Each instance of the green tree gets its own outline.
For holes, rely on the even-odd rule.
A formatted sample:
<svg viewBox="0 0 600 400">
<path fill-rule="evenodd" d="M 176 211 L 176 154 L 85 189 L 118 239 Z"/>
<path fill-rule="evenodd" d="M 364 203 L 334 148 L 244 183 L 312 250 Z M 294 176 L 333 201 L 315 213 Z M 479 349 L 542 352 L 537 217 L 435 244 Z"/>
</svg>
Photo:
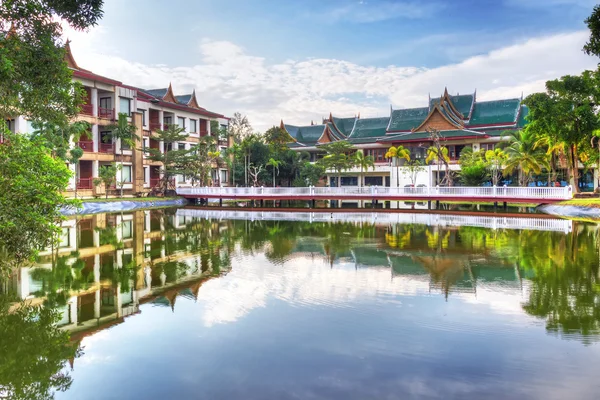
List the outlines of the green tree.
<svg viewBox="0 0 600 400">
<path fill-rule="evenodd" d="M 64 206 L 75 205 L 74 201 L 67 200 L 62 194 L 67 188 L 71 173 L 63 161 L 52 157 L 51 152 L 36 140 L 32 141 L 18 134 L 14 134 L 4 128 L 5 143 L 0 145 L 0 255 L 0 266 L 9 268 L 12 263 L 19 263 L 32 258 L 38 249 L 47 248 L 53 237 L 59 230 L 56 224 L 62 217 L 59 209 Z"/>
<path fill-rule="evenodd" d="M 404 174 L 408 176 L 411 181 L 411 183 L 414 187 L 416 184 L 417 176 L 419 172 L 424 172 L 425 168 L 420 160 L 416 159 L 417 160 L 410 160 L 405 163 L 404 168 Z"/>
<path fill-rule="evenodd" d="M 373 168 L 375 171 L 375 164 L 373 156 L 365 156 L 362 150 L 358 150 L 355 154 L 354 164 L 360 168 L 360 176 L 359 185 L 360 187 L 364 186 L 364 181 L 363 170 L 368 171 L 369 168 Z"/>
<path fill-rule="evenodd" d="M 453 173 L 449 167 L 450 160 L 448 148 L 447 148 L 441 144 L 441 139 L 440 130 L 429 128 L 428 132 L 433 143 L 427 150 L 427 156 L 425 162 L 429 164 L 434 161 L 438 166 L 437 177 L 437 183 L 443 186 L 453 186 Z M 443 164 L 445 168 L 445 174 L 444 179 L 440 182 L 439 176 L 441 167 Z"/>
<path fill-rule="evenodd" d="M 251 125 L 247 117 L 239 112 L 235 112 L 229 121 L 228 130 L 229 136 L 233 138 L 235 143 L 240 143 L 248 136 L 252 134 L 253 130 Z"/>
<path fill-rule="evenodd" d="M 120 149 L 121 157 L 123 149 L 128 149 L 135 146 L 136 142 L 140 140 L 139 136 L 136 133 L 136 127 L 132 123 L 128 121 L 128 115 L 124 113 L 119 113 L 116 124 L 109 126 L 110 131 L 110 135 L 107 135 L 107 139 L 112 140 L 114 157 L 115 163 L 117 159 L 116 143 L 120 140 Z"/>
<path fill-rule="evenodd" d="M 506 162 L 507 158 L 506 154 L 503 150 L 499 148 L 495 148 L 494 150 L 489 150 L 485 152 L 485 159 L 488 165 L 488 169 L 490 170 L 490 177 L 491 175 L 493 185 L 497 186 L 499 182 L 502 175 L 502 171 Z"/>
<path fill-rule="evenodd" d="M 485 151 L 473 151 L 472 147 L 464 147 L 460 154 L 459 161 L 461 168 L 459 175 L 459 179 L 461 183 L 467 186 L 479 186 L 488 181 L 489 177 L 488 165 L 485 159 Z"/>
<path fill-rule="evenodd" d="M 102 0 L 5 0 L 0 3 L 0 99 L 0 119 L 23 115 L 32 120 L 41 120 L 63 125 L 78 112 L 83 96 L 81 85 L 72 80 L 72 74 L 64 60 L 65 50 L 61 40 L 62 29 L 60 20 L 81 31 L 96 24 L 102 16 Z"/>
<path fill-rule="evenodd" d="M 273 152 L 278 153 L 284 152 L 287 148 L 287 144 L 290 143 L 291 139 L 288 133 L 284 130 L 278 127 L 273 126 L 265 132 L 264 137 L 266 142 L 271 148 Z"/>
<path fill-rule="evenodd" d="M 272 168 L 273 178 L 273 187 L 277 186 L 276 185 L 276 171 L 278 174 L 279 168 L 282 164 L 282 161 L 278 160 L 273 159 L 275 158 L 270 158 L 266 165 L 271 167 Z"/>
<path fill-rule="evenodd" d="M 303 184 L 299 186 L 312 186 L 316 185 L 325 173 L 325 168 L 323 165 L 316 163 L 305 162 L 300 169 L 299 174 L 302 183 Z"/>
<path fill-rule="evenodd" d="M 99 176 L 93 180 L 93 185 L 98 186 L 104 183 L 105 193 L 105 198 L 108 198 L 109 189 L 112 185 L 116 183 L 116 176 L 118 169 L 117 165 L 114 162 L 109 165 L 103 165 L 99 167 L 98 174 Z"/>
<path fill-rule="evenodd" d="M 185 174 L 187 166 L 188 156 L 196 149 L 176 149 L 175 144 L 186 140 L 188 135 L 185 133 L 185 129 L 172 124 L 165 130 L 157 130 L 157 140 L 163 143 L 164 149 L 164 153 L 157 149 L 147 147 L 143 150 L 147 153 L 147 159 L 157 162 L 163 163 L 163 174 L 160 185 L 162 194 L 165 195 L 170 188 L 173 188 L 172 182 L 176 175 Z"/>
<path fill-rule="evenodd" d="M 321 146 L 321 149 L 327 152 L 325 156 L 317 162 L 327 170 L 334 170 L 337 174 L 337 186 L 341 188 L 341 172 L 350 169 L 355 166 L 355 158 L 350 154 L 354 149 L 353 145 L 346 141 L 335 141 Z"/>
<path fill-rule="evenodd" d="M 45 400 L 53 399 L 55 391 L 63 392 L 69 389 L 72 379 L 64 368 L 68 360 L 77 357 L 80 353 L 78 346 L 70 343 L 68 333 L 60 329 L 56 325 L 60 318 L 59 314 L 51 307 L 38 307 L 28 306 L 23 304 L 9 311 L 10 304 L 4 298 L 0 298 L 0 351 L 2 358 L 0 365 L 0 393 L 3 398 L 19 400 Z"/>
<path fill-rule="evenodd" d="M 584 52 L 589 55 L 595 55 L 596 57 L 600 57 L 600 5 L 596 5 L 593 9 L 592 13 L 585 21 L 590 31 L 590 38 L 586 43 L 583 48 Z"/>
<path fill-rule="evenodd" d="M 548 168 L 548 163 L 545 151 L 536 146 L 536 139 L 530 130 L 520 130 L 511 132 L 511 138 L 508 146 L 504 151 L 507 157 L 504 172 L 505 176 L 512 174 L 516 170 L 518 170 L 519 176 L 519 186 L 527 186 L 531 179 L 533 174 L 540 174 L 543 168 Z"/>
<path fill-rule="evenodd" d="M 394 160 L 396 167 L 397 183 L 397 187 L 400 187 L 399 174 L 400 160 L 404 159 L 406 162 L 410 161 L 410 151 L 400 144 L 399 146 L 395 147 L 393 146 L 389 148 L 385 155 L 386 159 Z"/>
</svg>

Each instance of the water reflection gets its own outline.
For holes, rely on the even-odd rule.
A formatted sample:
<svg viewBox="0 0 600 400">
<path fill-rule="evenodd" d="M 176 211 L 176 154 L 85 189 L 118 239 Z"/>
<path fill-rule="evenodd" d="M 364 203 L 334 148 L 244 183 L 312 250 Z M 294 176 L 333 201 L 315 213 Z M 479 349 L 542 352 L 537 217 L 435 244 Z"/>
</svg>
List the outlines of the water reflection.
<svg viewBox="0 0 600 400">
<path fill-rule="evenodd" d="M 406 308 L 398 317 L 403 324 L 422 324 L 420 330 L 412 331 L 415 337 L 431 329 L 472 335 L 485 329 L 483 322 L 473 323 L 472 313 L 483 308 L 488 314 L 480 321 L 495 324 L 494 316 L 508 315 L 523 326 L 542 322 L 551 336 L 591 345 L 600 337 L 600 304 L 598 227 L 594 225 L 559 221 L 531 222 L 532 230 L 503 229 L 512 221 L 480 221 L 412 218 L 418 223 L 396 223 L 384 218 L 374 219 L 364 218 L 354 222 L 323 222 L 313 215 L 308 221 L 283 221 L 297 216 L 270 215 L 261 219 L 234 219 L 228 214 L 195 215 L 191 210 L 166 209 L 90 216 L 65 221 L 60 246 L 42 253 L 38 265 L 20 269 L 0 286 L 0 293 L 26 301 L 40 312 L 57 311 L 57 320 L 43 328 L 70 332 L 75 348 L 85 338 L 101 337 L 99 332 L 130 320 L 148 324 L 155 314 L 140 315 L 143 307 L 166 307 L 168 312 L 196 314 L 184 305 L 194 301 L 202 311 L 198 319 L 205 328 L 243 322 L 244 318 L 264 308 L 277 315 L 276 301 L 305 310 L 319 310 L 340 325 L 363 317 L 369 321 L 367 335 L 380 328 L 381 321 L 371 317 L 413 298 L 429 305 L 432 298 L 458 308 L 456 321 L 445 315 L 439 303 L 427 306 L 428 317 L 413 315 Z M 0 388 L 26 386 L 15 377 L 1 374 Z M 74 360 L 73 347 L 64 346 L 70 353 L 55 352 L 57 360 Z M 45 373 L 45 389 L 62 384 L 47 378 L 56 374 L 55 370 Z M 17 314 L 4 313 L 0 320 L 0 327 Z M 342 316 L 349 310 L 357 314 L 345 320 Z M 360 343 L 355 349 L 357 353 L 368 352 Z M 394 328 L 390 331 L 402 336 L 408 333 Z M 173 355 L 163 354 L 164 362 L 170 362 Z M 286 331 L 293 347 L 294 333 Z M 60 377 L 68 377 L 68 369 L 62 369 Z M 486 223 L 497 229 L 474 226 Z M 174 327 L 179 334 L 188 327 Z M 212 279 L 231 272 L 227 278 Z M 320 327 L 335 330 L 333 324 Z M 501 326 L 494 334 L 504 333 Z M 413 303 L 422 312 L 424 306 Z M 91 351 L 90 360 L 98 355 Z M 352 331 L 357 326 L 344 326 Z"/>
</svg>

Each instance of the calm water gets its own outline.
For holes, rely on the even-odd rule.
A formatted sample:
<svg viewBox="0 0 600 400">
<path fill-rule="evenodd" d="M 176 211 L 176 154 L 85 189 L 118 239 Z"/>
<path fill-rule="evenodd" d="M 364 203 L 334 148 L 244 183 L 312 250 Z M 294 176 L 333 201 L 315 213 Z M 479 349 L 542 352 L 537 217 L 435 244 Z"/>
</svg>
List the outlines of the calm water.
<svg viewBox="0 0 600 400">
<path fill-rule="evenodd" d="M 567 221 L 544 222 L 490 219 L 414 216 L 390 217 L 367 215 L 354 218 L 355 222 L 320 222 L 326 214 L 232 214 L 200 213 L 169 209 L 87 217 L 65 222 L 58 255 L 45 251 L 35 267 L 21 269 L 0 285 L 4 304 L 0 318 L 0 397 L 39 399 L 52 394 L 57 399 L 344 399 L 598 399 L 600 395 L 600 285 L 598 227 Z M 19 298 L 44 307 L 26 312 L 13 302 Z M 505 229 L 509 226 L 522 228 L 524 224 L 536 229 Z"/>
</svg>

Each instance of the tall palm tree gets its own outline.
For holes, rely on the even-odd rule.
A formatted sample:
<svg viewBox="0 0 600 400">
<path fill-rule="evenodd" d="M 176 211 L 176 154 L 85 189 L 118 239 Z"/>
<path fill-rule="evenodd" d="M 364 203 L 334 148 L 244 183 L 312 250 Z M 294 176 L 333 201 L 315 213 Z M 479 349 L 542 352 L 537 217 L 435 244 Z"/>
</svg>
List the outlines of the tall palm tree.
<svg viewBox="0 0 600 400">
<path fill-rule="evenodd" d="M 385 155 L 385 158 L 390 159 L 394 159 L 396 164 L 397 174 L 397 187 L 399 187 L 399 171 L 400 159 L 405 159 L 406 161 L 410 161 L 410 151 L 400 144 L 399 146 L 395 147 L 393 146 L 389 148 Z"/>
<path fill-rule="evenodd" d="M 367 172 L 369 168 L 373 168 L 375 171 L 374 157 L 369 155 L 365 156 L 362 150 L 358 150 L 355 154 L 355 165 L 360 167 L 360 172 L 359 187 L 364 186 L 364 182 L 363 169 Z"/>
<path fill-rule="evenodd" d="M 136 141 L 140 140 L 139 136 L 135 134 L 137 127 L 128 121 L 128 115 L 124 113 L 119 113 L 116 124 L 109 126 L 111 132 L 110 136 L 113 144 L 114 161 L 117 162 L 116 142 L 120 138 L 120 148 L 121 158 L 124 144 L 131 148 L 135 146 Z M 117 182 L 120 187 L 120 196 L 123 197 L 123 188 L 124 182 Z"/>
<path fill-rule="evenodd" d="M 543 168 L 549 169 L 549 165 L 546 153 L 542 148 L 536 145 L 536 137 L 531 133 L 526 130 L 520 130 L 511 133 L 510 144 L 504 150 L 507 156 L 506 166 L 504 172 L 505 176 L 512 174 L 517 168 L 519 172 L 519 186 L 525 186 L 531 180 L 531 173 L 540 174 Z"/>
<path fill-rule="evenodd" d="M 279 160 L 275 160 L 274 158 L 270 158 L 268 162 L 267 161 L 267 165 L 272 167 L 273 173 L 273 187 L 277 186 L 276 185 L 276 171 L 278 175 L 279 170 L 279 168 L 283 163 L 283 162 Z"/>
</svg>

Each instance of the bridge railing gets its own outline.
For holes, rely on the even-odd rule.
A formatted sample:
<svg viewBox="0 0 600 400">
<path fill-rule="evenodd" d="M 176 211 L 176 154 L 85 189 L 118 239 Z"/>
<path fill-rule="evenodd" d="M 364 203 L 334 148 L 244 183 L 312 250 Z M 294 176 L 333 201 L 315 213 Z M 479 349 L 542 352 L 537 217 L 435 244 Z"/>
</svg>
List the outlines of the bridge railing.
<svg viewBox="0 0 600 400">
<path fill-rule="evenodd" d="M 572 232 L 572 221 L 563 219 L 548 218 L 504 217 L 433 214 L 408 213 L 340 212 L 331 213 L 327 212 L 282 212 L 274 210 L 266 212 L 258 211 L 231 211 L 187 209 L 178 209 L 177 215 L 197 218 L 223 220 L 278 221 L 331 222 L 342 222 L 384 224 L 416 224 L 447 227 L 469 226 L 496 229 L 539 230 L 545 231 Z"/>
<path fill-rule="evenodd" d="M 421 197 L 442 198 L 446 197 L 453 198 L 461 197 L 466 198 L 506 198 L 560 200 L 572 198 L 572 191 L 570 186 L 564 187 L 514 187 L 500 186 L 478 187 L 463 187 L 459 186 L 453 187 L 381 187 L 377 186 L 359 187 L 352 186 L 334 187 L 311 187 L 206 187 L 178 188 L 177 193 L 183 196 L 207 196 L 227 198 L 241 198 L 245 196 L 266 198 L 299 197 L 314 197 L 318 198 L 335 197 L 369 197 L 383 199 L 397 197 Z"/>
</svg>

